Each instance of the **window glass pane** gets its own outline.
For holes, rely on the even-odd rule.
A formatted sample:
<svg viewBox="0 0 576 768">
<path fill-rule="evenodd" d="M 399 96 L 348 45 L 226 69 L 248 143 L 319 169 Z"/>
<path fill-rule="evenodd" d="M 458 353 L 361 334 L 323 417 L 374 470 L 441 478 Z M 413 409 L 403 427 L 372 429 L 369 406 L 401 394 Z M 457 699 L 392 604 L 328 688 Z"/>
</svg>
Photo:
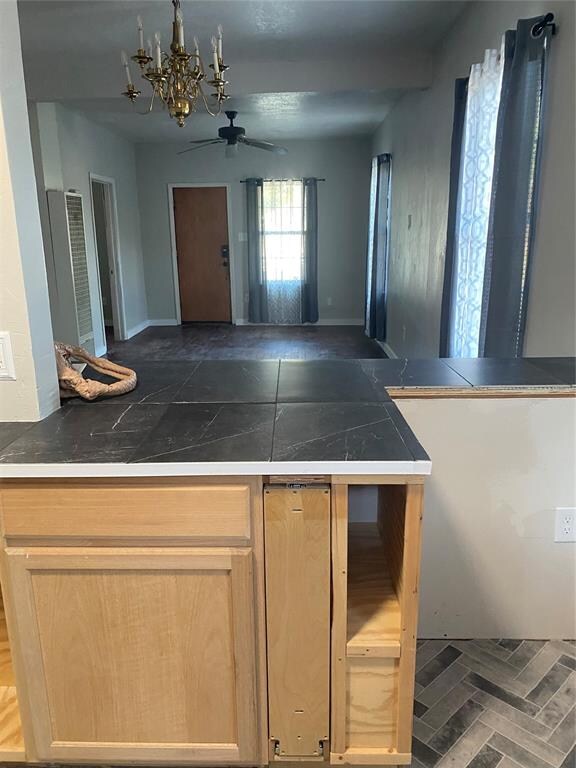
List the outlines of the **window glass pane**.
<svg viewBox="0 0 576 768">
<path fill-rule="evenodd" d="M 266 276 L 268 281 L 300 281 L 302 276 L 303 240 L 303 185 L 301 181 L 288 180 L 264 182 L 263 189 L 263 215 L 264 223 L 263 240 Z"/>
</svg>

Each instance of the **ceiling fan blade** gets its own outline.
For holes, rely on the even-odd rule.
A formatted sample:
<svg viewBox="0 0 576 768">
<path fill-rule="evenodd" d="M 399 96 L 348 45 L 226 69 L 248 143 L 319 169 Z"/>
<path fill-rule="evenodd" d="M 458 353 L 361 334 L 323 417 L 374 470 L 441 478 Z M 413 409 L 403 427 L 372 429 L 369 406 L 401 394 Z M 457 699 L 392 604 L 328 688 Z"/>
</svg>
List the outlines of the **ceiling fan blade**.
<svg viewBox="0 0 576 768">
<path fill-rule="evenodd" d="M 221 144 L 226 142 L 221 139 L 215 139 L 211 140 L 200 140 L 189 142 L 195 145 L 188 148 L 177 153 L 179 155 L 198 149 L 215 144 Z"/>
<path fill-rule="evenodd" d="M 238 141 L 246 145 L 272 152 L 281 155 L 285 155 L 289 152 L 285 147 L 273 144 L 274 143 L 269 142 L 251 139 L 244 136 L 238 137 Z"/>
</svg>

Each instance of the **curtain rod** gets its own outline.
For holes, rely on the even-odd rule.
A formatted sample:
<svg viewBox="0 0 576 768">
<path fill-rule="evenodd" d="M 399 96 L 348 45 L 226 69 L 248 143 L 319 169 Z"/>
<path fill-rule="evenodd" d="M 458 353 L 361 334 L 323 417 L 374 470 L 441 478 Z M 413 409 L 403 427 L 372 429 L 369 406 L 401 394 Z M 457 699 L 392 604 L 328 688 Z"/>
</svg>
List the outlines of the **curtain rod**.
<svg viewBox="0 0 576 768">
<path fill-rule="evenodd" d="M 269 182 L 278 181 L 276 182 L 285 181 L 302 181 L 305 179 L 301 178 L 280 179 L 272 178 L 266 179 L 260 179 L 264 182 Z M 323 182 L 327 180 L 324 178 L 308 177 L 306 178 L 313 178 L 319 182 Z M 240 180 L 240 183 L 246 183 L 247 179 L 243 180 Z"/>
</svg>

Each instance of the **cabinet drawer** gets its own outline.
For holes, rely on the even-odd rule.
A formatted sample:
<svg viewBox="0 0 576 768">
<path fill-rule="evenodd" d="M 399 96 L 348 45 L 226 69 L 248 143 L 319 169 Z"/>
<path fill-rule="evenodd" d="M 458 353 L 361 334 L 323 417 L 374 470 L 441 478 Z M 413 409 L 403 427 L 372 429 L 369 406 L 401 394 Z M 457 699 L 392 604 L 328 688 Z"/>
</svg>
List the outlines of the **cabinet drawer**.
<svg viewBox="0 0 576 768">
<path fill-rule="evenodd" d="M 226 484 L 192 484 L 182 481 L 148 482 L 140 480 L 131 482 L 112 482 L 105 480 L 80 483 L 70 482 L 6 486 L 1 491 L 3 529 L 7 540 L 22 539 L 64 538 L 85 539 L 162 539 L 179 538 L 210 540 L 219 538 L 247 542 L 250 537 L 250 483 Z"/>
</svg>

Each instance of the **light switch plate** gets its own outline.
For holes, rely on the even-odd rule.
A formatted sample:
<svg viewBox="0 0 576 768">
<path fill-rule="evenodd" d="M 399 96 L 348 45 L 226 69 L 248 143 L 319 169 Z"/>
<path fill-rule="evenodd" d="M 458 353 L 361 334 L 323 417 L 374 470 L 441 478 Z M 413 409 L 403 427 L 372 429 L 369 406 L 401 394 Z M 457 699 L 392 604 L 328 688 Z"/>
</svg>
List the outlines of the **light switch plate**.
<svg viewBox="0 0 576 768">
<path fill-rule="evenodd" d="M 16 377 L 10 335 L 8 331 L 0 331 L 0 379 L 16 380 Z"/>
<path fill-rule="evenodd" d="M 564 508 L 556 508 L 555 525 L 555 542 L 576 542 L 576 508 Z"/>
</svg>

